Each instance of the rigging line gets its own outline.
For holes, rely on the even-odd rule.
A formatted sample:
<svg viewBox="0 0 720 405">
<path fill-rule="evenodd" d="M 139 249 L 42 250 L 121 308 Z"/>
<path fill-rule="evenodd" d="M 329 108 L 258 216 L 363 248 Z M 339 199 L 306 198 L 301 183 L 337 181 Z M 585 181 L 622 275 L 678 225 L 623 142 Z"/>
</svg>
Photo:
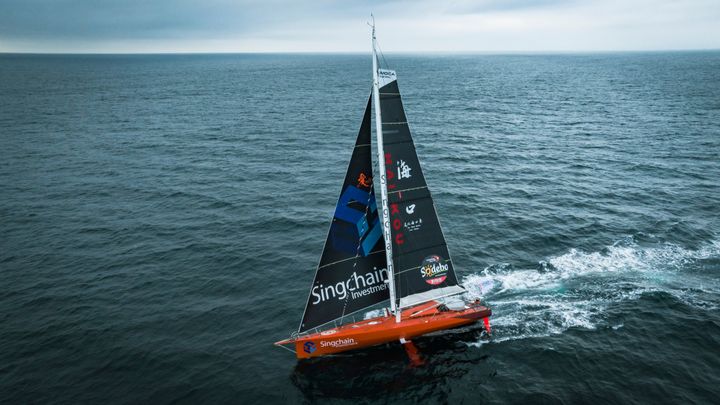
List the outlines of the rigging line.
<svg viewBox="0 0 720 405">
<path fill-rule="evenodd" d="M 347 316 L 354 315 L 352 314 L 357 314 L 361 311 L 365 311 L 368 312 L 367 310 L 371 307 L 376 305 L 385 304 L 383 303 L 387 300 L 384 300 L 377 303 L 367 307 L 359 309 L 351 313 L 347 314 Z M 319 332 L 321 327 L 323 327 L 331 323 L 336 322 L 336 321 L 341 318 L 336 318 L 336 319 L 328 321 L 322 324 L 321 324 L 314 328 L 309 329 L 309 331 L 311 330 L 315 330 L 315 334 Z M 311 334 L 306 331 L 299 334 L 300 335 L 305 336 Z"/>
<path fill-rule="evenodd" d="M 284 346 L 285 345 L 275 345 L 278 347 L 282 348 L 291 352 L 294 354 L 296 353 L 296 351 Z"/>
<path fill-rule="evenodd" d="M 381 57 L 387 69 L 391 68 L 390 67 L 390 66 L 386 59 L 385 58 L 384 54 L 381 49 L 379 43 L 379 42 L 376 38 L 375 42 L 376 44 Z"/>
</svg>

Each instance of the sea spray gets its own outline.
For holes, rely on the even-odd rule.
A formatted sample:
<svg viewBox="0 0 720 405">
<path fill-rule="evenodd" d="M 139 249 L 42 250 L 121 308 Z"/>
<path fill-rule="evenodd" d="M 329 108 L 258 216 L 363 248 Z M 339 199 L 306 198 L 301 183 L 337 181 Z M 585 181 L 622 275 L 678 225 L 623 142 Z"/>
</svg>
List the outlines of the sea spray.
<svg viewBox="0 0 720 405">
<path fill-rule="evenodd" d="M 653 246 L 640 246 L 629 237 L 593 253 L 571 248 L 567 253 L 551 257 L 539 262 L 538 269 L 515 269 L 509 264 L 490 266 L 479 273 L 467 275 L 462 281 L 470 296 L 482 295 L 493 308 L 494 341 L 499 342 L 516 339 L 557 334 L 574 327 L 593 329 L 605 321 L 604 311 L 611 305 L 619 302 L 636 299 L 644 293 L 657 291 L 669 293 L 685 303 L 703 308 L 717 308 L 720 304 L 715 298 L 720 294 L 720 282 L 710 279 L 702 281 L 686 278 L 683 274 L 699 261 L 720 258 L 720 244 L 717 239 L 704 244 L 694 251 L 671 243 L 659 243 Z"/>
</svg>

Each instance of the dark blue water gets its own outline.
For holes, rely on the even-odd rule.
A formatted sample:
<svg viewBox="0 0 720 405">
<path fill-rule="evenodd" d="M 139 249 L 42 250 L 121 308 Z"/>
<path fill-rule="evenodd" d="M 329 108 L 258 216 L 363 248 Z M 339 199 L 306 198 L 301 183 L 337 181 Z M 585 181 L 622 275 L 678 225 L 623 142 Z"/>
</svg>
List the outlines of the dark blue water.
<svg viewBox="0 0 720 405">
<path fill-rule="evenodd" d="M 506 56 L 389 56 L 398 77 L 419 153 L 461 279 L 470 291 L 479 291 L 482 280 L 493 280 L 485 298 L 494 309 L 494 338 L 487 343 L 473 328 L 415 341 L 427 363 L 413 369 L 399 344 L 348 355 L 298 364 L 290 353 L 271 346 L 297 328 L 370 88 L 370 58 L 366 55 L 48 56 L 0 55 L 0 402 L 119 403 L 313 402 L 547 403 L 717 403 L 720 387 L 720 52 Z"/>
</svg>

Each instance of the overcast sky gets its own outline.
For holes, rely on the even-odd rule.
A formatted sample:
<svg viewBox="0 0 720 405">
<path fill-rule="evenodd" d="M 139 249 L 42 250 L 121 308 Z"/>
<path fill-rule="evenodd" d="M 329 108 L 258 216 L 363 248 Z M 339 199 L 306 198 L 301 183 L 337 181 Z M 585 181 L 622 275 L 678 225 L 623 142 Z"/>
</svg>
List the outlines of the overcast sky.
<svg viewBox="0 0 720 405">
<path fill-rule="evenodd" d="M 216 0 L 0 0 L 0 52 L 366 52 L 369 46 L 369 29 L 366 24 L 372 11 L 375 15 L 380 44 L 384 52 L 563 51 L 702 49 L 720 49 L 720 0 L 468 0 L 452 1 L 430 0 L 364 1 Z"/>
</svg>

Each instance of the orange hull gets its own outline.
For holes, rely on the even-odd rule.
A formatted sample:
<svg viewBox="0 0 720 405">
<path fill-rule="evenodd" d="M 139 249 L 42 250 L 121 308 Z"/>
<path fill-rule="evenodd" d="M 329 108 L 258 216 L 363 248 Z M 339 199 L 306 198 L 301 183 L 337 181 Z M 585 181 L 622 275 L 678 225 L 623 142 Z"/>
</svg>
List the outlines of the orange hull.
<svg viewBox="0 0 720 405">
<path fill-rule="evenodd" d="M 421 305 L 404 310 L 401 317 L 401 322 L 395 322 L 395 316 L 382 316 L 353 323 L 321 332 L 276 342 L 275 345 L 295 344 L 295 351 L 298 359 L 317 357 L 325 355 L 339 353 L 403 339 L 408 340 L 428 333 L 472 324 L 491 315 L 491 310 L 485 306 L 473 305 L 460 310 L 453 310 L 439 311 L 437 302 L 432 301 Z"/>
</svg>

